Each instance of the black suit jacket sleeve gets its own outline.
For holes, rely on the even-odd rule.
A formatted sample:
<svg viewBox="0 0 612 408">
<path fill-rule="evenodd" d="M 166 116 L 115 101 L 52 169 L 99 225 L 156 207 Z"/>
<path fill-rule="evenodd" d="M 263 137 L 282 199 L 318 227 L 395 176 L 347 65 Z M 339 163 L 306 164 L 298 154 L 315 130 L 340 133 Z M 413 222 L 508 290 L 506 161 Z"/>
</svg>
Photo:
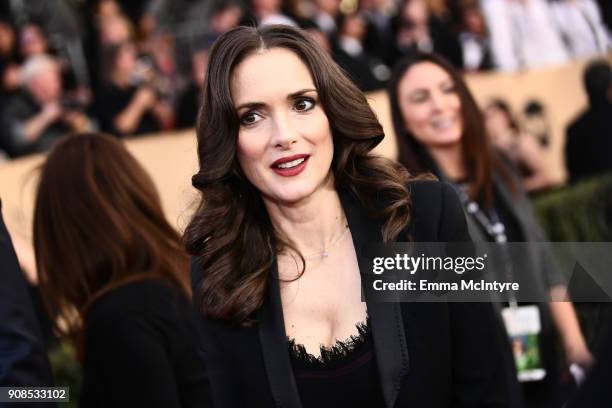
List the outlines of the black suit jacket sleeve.
<svg viewBox="0 0 612 408">
<path fill-rule="evenodd" d="M 20 269 L 12 242 L 0 213 L 0 386 L 48 386 L 53 384 L 50 366 L 39 327 L 24 277 Z"/>
<path fill-rule="evenodd" d="M 96 302 L 89 313 L 86 330 L 84 380 L 81 407 L 145 407 L 181 408 L 210 407 L 208 382 L 203 361 L 197 355 L 197 335 L 190 304 L 184 296 L 160 281 L 149 280 L 129 284 L 114 290 Z"/>
<path fill-rule="evenodd" d="M 88 353 L 98 361 L 103 379 L 108 380 L 107 395 L 108 399 L 117 402 L 117 406 L 137 406 L 180 407 L 177 385 L 174 378 L 172 366 L 166 354 L 161 340 L 153 327 L 138 315 L 132 315 L 121 319 L 106 328 L 98 327 L 94 328 L 88 344 Z M 112 327 L 112 335 L 103 335 L 100 331 L 111 332 Z"/>
</svg>

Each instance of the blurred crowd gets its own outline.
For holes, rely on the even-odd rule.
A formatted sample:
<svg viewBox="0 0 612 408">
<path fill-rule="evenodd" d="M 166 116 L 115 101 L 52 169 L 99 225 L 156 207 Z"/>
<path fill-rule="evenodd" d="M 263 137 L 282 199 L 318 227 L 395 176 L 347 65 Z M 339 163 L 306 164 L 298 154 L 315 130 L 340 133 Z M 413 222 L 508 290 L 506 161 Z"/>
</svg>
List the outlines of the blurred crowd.
<svg viewBox="0 0 612 408">
<path fill-rule="evenodd" d="M 83 316 L 101 296 L 143 276 L 167 279 L 189 294 L 189 283 L 183 273 L 189 263 L 181 239 L 165 219 L 153 181 L 115 138 L 99 135 L 105 133 L 119 138 L 194 127 L 211 46 L 219 36 L 239 25 L 284 24 L 303 28 L 318 42 L 365 92 L 387 88 L 401 163 L 412 173 L 429 172 L 453 184 L 466 215 L 470 235 L 475 242 L 546 242 L 523 188 L 530 193 L 541 191 L 557 183 L 545 163 L 551 140 L 547 108 L 536 100 L 529 101 L 520 112 L 513 112 L 506 100 L 492 100 L 480 108 L 471 94 L 461 74 L 491 70 L 512 71 L 565 63 L 573 59 L 592 59 L 583 76 L 589 107 L 571 123 L 567 131 L 566 160 L 572 181 L 612 170 L 612 68 L 604 56 L 611 52 L 612 0 L 81 0 L 22 0 L 0 2 L 0 161 L 54 149 L 41 173 L 34 220 L 34 246 L 16 237 L 14 252 L 0 214 L 0 259 L 4 253 L 12 272 L 18 271 L 17 259 L 31 285 L 41 284 L 46 301 L 76 292 L 74 307 Z M 524 395 L 529 407 L 559 407 L 568 372 L 557 365 L 556 349 L 561 344 L 568 366 L 591 368 L 595 362 L 569 301 L 539 305 L 542 318 L 542 365 L 547 373 L 541 387 L 528 385 L 516 395 Z M 131 348 L 109 344 L 106 337 L 118 341 L 114 331 L 103 330 L 88 337 L 99 341 L 101 349 L 85 345 L 120 374 L 110 380 L 127 384 L 148 374 L 172 374 L 172 370 L 141 368 L 117 351 L 129 353 Z M 542 246 L 525 257 L 535 272 L 529 284 L 550 298 L 565 299 L 566 289 L 558 278 L 550 250 Z M 21 285 L 21 293 L 3 284 L 0 309 L 29 318 L 25 312 L 13 313 L 14 307 L 31 306 L 20 274 L 8 277 Z M 104 369 L 84 364 L 85 387 L 98 387 L 96 375 Z M 187 321 L 186 336 L 169 327 L 169 338 L 196 342 L 195 327 Z M 31 371 L 50 378 L 46 357 Z M 156 336 L 128 334 L 139 348 Z M 144 297 L 123 291 L 130 304 L 145 303 Z M 514 338 L 516 366 L 526 354 Z M 49 319 L 41 319 L 46 326 L 38 336 L 52 337 Z M 196 353 L 197 346 L 179 344 L 176 350 Z M 192 315 L 186 298 L 180 316 Z M 159 312 L 178 311 L 160 301 Z M 25 378 L 23 384 L 47 384 L 42 380 Z M 598 369 L 609 370 L 610 364 L 601 358 Z M 193 373 L 189 367 L 177 370 L 179 376 Z M 67 133 L 76 134 L 61 143 L 55 143 Z M 169 274 L 159 277 L 151 264 Z M 189 354 L 186 358 L 197 366 L 198 360 Z M 106 180 L 98 185 L 94 183 L 102 174 Z M 43 304 L 33 288 L 35 303 Z M 185 322 L 164 316 L 164 321 Z M 506 368 L 515 373 L 512 360 Z"/>
<path fill-rule="evenodd" d="M 69 132 L 101 130 L 121 137 L 191 127 L 195 124 L 199 95 L 210 47 L 218 36 L 238 25 L 288 24 L 304 28 L 326 49 L 365 92 L 384 88 L 396 61 L 416 51 L 436 52 L 465 72 L 492 70 L 512 71 L 601 55 L 610 51 L 612 7 L 607 0 L 245 0 L 47 0 L 25 0 L 18 2 L 3 2 L 0 8 L 0 156 L 11 158 L 47 150 L 59 137 Z M 491 118 L 494 136 L 511 151 L 526 151 L 525 167 L 537 176 L 539 160 L 529 153 L 538 149 L 502 137 L 519 131 L 504 101 L 493 101 L 486 111 Z M 525 107 L 525 120 L 536 125 L 543 147 L 548 142 L 541 124 L 545 113 L 542 106 L 536 102 Z M 532 182 L 535 189 L 547 184 L 547 179 L 538 175 Z"/>
</svg>

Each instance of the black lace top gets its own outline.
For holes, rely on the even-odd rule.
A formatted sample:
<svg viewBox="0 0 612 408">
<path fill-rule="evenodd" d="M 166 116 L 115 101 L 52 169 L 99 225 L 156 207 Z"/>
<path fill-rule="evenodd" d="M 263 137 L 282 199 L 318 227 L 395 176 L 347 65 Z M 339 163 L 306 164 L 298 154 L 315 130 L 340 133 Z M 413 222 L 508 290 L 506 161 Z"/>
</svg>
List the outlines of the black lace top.
<svg viewBox="0 0 612 408">
<path fill-rule="evenodd" d="M 358 408 L 363 407 L 373 408 L 385 406 L 379 381 L 369 321 L 357 324 L 358 335 L 354 335 L 344 341 L 338 341 L 329 348 L 321 346 L 321 356 L 317 358 L 306 351 L 303 345 L 295 343 L 293 339 L 288 340 L 289 351 L 296 381 L 303 407 L 308 408 L 335 408 L 347 406 Z"/>
</svg>

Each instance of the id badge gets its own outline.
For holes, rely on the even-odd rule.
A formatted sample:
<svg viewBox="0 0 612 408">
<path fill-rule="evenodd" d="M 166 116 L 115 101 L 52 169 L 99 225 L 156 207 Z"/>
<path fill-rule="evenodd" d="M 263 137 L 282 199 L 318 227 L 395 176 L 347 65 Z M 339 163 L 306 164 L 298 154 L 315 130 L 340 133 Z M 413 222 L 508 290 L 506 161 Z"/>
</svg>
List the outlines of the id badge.
<svg viewBox="0 0 612 408">
<path fill-rule="evenodd" d="M 511 342 L 515 364 L 516 364 L 518 379 L 521 382 L 529 382 L 542 380 L 546 375 L 546 371 L 543 366 L 542 361 L 538 338 L 541 331 L 541 321 L 538 307 L 534 305 L 529 306 L 507 307 L 502 310 L 502 314 L 505 326 Z"/>
</svg>

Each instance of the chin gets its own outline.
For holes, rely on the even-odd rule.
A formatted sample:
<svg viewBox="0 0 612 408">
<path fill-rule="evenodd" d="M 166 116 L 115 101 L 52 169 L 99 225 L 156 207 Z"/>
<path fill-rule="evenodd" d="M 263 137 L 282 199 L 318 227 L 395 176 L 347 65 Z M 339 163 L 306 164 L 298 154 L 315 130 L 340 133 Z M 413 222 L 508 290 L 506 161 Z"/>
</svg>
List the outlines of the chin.
<svg viewBox="0 0 612 408">
<path fill-rule="evenodd" d="M 307 186 L 291 186 L 287 188 L 280 191 L 273 192 L 272 195 L 275 201 L 279 202 L 277 203 L 293 204 L 297 203 L 307 198 L 313 194 L 316 188 Z"/>
<path fill-rule="evenodd" d="M 443 146 L 452 145 L 459 143 L 461 139 L 461 133 L 459 130 L 453 131 L 444 132 L 443 134 L 438 134 L 435 139 L 437 145 Z"/>
</svg>

